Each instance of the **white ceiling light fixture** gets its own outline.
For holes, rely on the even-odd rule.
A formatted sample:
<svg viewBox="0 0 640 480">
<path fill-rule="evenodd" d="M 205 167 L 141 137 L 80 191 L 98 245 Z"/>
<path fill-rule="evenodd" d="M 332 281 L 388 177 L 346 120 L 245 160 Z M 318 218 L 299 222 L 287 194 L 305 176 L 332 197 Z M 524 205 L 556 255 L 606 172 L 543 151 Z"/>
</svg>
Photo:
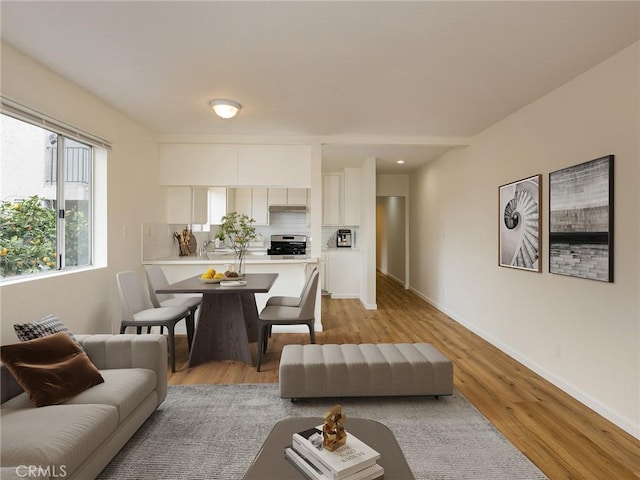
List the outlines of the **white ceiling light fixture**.
<svg viewBox="0 0 640 480">
<path fill-rule="evenodd" d="M 210 105 L 218 116 L 224 119 L 229 119 L 234 117 L 237 113 L 241 106 L 238 102 L 232 100 L 224 99 L 216 99 L 210 101 Z"/>
<path fill-rule="evenodd" d="M 403 164 L 406 162 L 403 160 L 397 160 L 396 163 L 399 164 Z"/>
</svg>

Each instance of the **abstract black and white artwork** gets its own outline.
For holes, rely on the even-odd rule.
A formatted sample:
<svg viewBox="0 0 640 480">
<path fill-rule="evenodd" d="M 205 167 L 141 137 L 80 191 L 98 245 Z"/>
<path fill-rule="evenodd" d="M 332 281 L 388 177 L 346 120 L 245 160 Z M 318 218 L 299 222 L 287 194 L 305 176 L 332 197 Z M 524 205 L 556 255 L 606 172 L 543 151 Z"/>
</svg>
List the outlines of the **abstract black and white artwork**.
<svg viewBox="0 0 640 480">
<path fill-rule="evenodd" d="M 499 266 L 509 267 L 538 272 L 541 272 L 540 251 L 540 235 L 541 219 L 540 215 L 541 193 L 541 175 L 536 175 L 531 177 L 504 185 L 499 187 Z"/>
<path fill-rule="evenodd" d="M 549 272 L 557 274 L 608 282 L 613 282 L 613 177 L 614 155 L 609 155 L 597 159 L 550 173 L 549 180 Z"/>
</svg>

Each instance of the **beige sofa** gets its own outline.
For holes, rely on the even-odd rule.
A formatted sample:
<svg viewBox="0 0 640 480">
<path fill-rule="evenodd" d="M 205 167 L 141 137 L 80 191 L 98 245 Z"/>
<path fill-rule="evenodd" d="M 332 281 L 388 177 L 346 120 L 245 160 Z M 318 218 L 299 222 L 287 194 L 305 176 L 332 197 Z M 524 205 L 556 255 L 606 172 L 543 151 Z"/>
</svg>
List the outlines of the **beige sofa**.
<svg viewBox="0 0 640 480">
<path fill-rule="evenodd" d="M 0 475 L 1 479 L 28 478 L 59 478 L 88 480 L 97 476 L 165 398 L 167 391 L 167 342 L 163 335 L 101 335 L 74 335 L 99 370 L 105 381 L 61 404 L 36 408 L 32 407 L 27 396 L 6 368 L 1 367 L 1 420 L 1 466 Z"/>
</svg>

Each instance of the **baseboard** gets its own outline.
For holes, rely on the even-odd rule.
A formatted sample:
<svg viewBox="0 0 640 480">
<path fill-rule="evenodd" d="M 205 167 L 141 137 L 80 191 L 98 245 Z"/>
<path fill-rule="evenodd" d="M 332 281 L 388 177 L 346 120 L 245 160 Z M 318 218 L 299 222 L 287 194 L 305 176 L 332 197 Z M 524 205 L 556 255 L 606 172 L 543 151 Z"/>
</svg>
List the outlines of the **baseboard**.
<svg viewBox="0 0 640 480">
<path fill-rule="evenodd" d="M 560 389 L 601 416 L 610 421 L 634 437 L 640 440 L 640 425 L 636 425 L 633 421 L 617 413 L 590 395 L 571 384 L 531 359 L 514 350 L 510 347 L 474 325 L 463 318 L 414 288 L 410 288 L 410 290 L 435 308 L 442 312 L 455 321 L 479 336 Z"/>
<path fill-rule="evenodd" d="M 408 288 L 404 280 L 397 277 L 387 271 L 377 268 L 378 273 L 379 272 L 386 277 L 394 281 L 402 286 L 402 287 L 406 289 Z"/>
</svg>

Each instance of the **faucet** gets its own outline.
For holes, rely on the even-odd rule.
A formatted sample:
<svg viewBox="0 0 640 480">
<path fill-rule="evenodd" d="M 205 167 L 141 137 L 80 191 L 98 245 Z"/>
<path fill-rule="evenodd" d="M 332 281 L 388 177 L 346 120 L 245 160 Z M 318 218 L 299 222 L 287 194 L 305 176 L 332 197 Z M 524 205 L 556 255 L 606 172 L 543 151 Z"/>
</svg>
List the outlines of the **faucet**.
<svg viewBox="0 0 640 480">
<path fill-rule="evenodd" d="M 208 248 L 210 244 L 214 243 L 213 240 L 207 239 L 205 240 L 204 240 L 201 246 L 200 253 L 201 251 L 201 256 L 205 257 L 208 251 Z"/>
</svg>

